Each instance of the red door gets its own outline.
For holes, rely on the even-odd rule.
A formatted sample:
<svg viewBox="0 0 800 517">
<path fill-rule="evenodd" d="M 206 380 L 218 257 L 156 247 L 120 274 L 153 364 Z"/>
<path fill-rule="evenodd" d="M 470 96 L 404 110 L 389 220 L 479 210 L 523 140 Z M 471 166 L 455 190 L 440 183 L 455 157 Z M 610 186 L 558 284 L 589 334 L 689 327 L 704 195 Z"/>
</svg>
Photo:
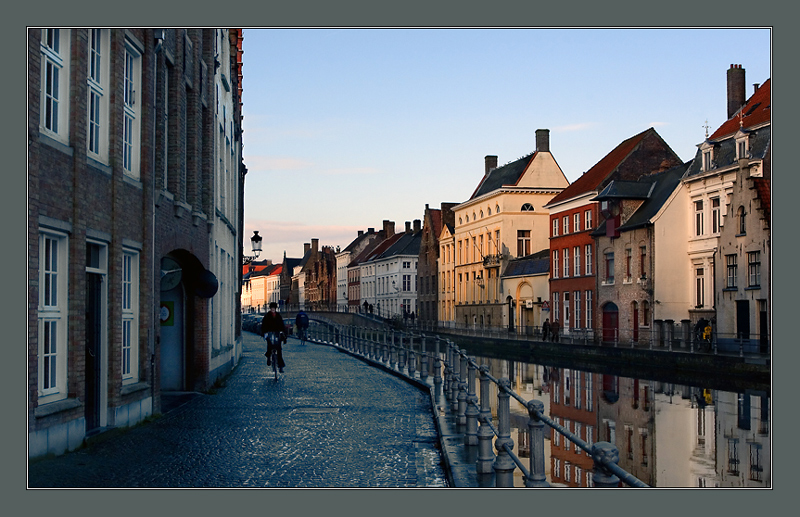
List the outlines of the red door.
<svg viewBox="0 0 800 517">
<path fill-rule="evenodd" d="M 618 307 L 613 303 L 609 302 L 603 306 L 603 342 L 615 342 L 618 332 Z"/>
</svg>

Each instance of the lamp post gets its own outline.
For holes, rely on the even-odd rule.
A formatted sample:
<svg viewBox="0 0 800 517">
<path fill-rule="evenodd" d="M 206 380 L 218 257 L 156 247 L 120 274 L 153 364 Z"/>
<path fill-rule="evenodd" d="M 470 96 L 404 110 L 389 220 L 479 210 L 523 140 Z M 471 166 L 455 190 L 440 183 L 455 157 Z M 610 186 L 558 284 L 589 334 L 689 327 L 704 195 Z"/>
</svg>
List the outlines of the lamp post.
<svg viewBox="0 0 800 517">
<path fill-rule="evenodd" d="M 260 236 L 258 231 L 254 231 L 253 237 L 252 235 L 251 239 L 251 243 L 253 255 L 243 255 L 243 263 L 248 264 L 258 258 L 259 255 L 262 250 L 262 237 Z"/>
</svg>

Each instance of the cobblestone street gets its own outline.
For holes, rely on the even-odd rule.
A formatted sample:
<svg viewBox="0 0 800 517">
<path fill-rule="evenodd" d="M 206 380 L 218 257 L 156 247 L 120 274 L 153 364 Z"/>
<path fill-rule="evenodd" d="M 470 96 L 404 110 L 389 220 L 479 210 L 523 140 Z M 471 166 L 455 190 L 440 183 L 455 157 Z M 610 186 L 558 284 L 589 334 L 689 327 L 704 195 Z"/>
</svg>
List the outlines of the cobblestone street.
<svg viewBox="0 0 800 517">
<path fill-rule="evenodd" d="M 285 373 L 275 382 L 263 356 L 267 344 L 255 334 L 243 332 L 244 353 L 238 366 L 215 394 L 199 394 L 157 419 L 129 430 L 114 430 L 94 438 L 87 447 L 61 456 L 32 461 L 28 469 L 28 487 L 383 487 L 442 487 L 446 484 L 429 395 L 399 378 L 330 347 L 311 343 L 302 346 L 292 337 L 284 347 Z"/>
</svg>

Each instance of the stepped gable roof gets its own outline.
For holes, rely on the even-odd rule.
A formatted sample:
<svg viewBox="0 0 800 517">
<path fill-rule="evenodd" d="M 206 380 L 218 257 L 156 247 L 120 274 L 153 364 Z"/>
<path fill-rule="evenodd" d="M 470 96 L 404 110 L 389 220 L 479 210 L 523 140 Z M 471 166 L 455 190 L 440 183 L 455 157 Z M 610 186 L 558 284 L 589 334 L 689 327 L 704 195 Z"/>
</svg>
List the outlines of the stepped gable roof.
<svg viewBox="0 0 800 517">
<path fill-rule="evenodd" d="M 549 201 L 548 205 L 570 199 L 584 193 L 596 190 L 625 160 L 648 135 L 653 133 L 657 135 L 657 133 L 652 127 L 622 142 L 592 167 L 566 188 Z"/>
<path fill-rule="evenodd" d="M 494 169 L 484 176 L 476 189 L 470 199 L 476 198 L 505 186 L 513 186 L 517 184 L 527 168 L 528 164 L 532 161 L 536 153 L 535 152 L 500 167 Z"/>
<path fill-rule="evenodd" d="M 282 269 L 282 264 L 272 264 L 264 268 L 250 273 L 249 278 L 252 278 L 264 276 L 270 276 L 275 274 L 279 274 Z M 277 270 L 277 273 L 274 272 Z"/>
<path fill-rule="evenodd" d="M 746 129 L 764 124 L 771 121 L 771 79 L 767 79 L 767 81 L 759 87 L 741 109 L 729 119 L 720 126 L 708 139 L 713 141 L 734 135 L 740 129 L 740 114 L 741 116 L 741 128 Z"/>
<path fill-rule="evenodd" d="M 752 179 L 754 187 L 757 191 L 757 196 L 761 203 L 760 209 L 762 209 L 765 218 L 768 224 L 770 223 L 771 207 L 770 178 L 754 178 Z"/>
<path fill-rule="evenodd" d="M 502 276 L 503 277 L 528 276 L 532 275 L 549 273 L 550 257 L 549 259 L 550 249 L 545 249 L 533 254 L 515 259 L 510 260 Z"/>
<path fill-rule="evenodd" d="M 431 222 L 433 235 L 437 242 L 442 229 L 442 209 L 430 209 Z"/>
</svg>

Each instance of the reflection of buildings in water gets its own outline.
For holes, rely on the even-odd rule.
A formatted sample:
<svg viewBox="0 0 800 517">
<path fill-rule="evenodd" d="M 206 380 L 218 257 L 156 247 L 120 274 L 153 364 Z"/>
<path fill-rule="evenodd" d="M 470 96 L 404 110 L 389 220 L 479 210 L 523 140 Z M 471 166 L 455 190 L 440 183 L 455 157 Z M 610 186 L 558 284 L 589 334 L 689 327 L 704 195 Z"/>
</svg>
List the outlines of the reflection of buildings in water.
<svg viewBox="0 0 800 517">
<path fill-rule="evenodd" d="M 714 432 L 715 423 L 714 410 L 710 393 L 704 393 L 702 389 L 663 383 L 655 383 L 655 419 L 654 426 L 656 430 L 655 453 L 658 459 L 655 475 L 655 486 L 664 487 L 712 487 L 717 486 L 714 458 L 716 443 Z"/>
<path fill-rule="evenodd" d="M 617 446 L 619 453 L 619 466 L 645 483 L 656 487 L 654 438 L 656 433 L 653 415 L 653 382 L 602 374 L 600 378 L 597 415 L 598 441 L 607 441 Z"/>
<path fill-rule="evenodd" d="M 716 439 L 719 446 L 716 451 L 716 462 L 719 487 L 771 487 L 770 440 L 770 416 L 769 399 L 766 393 L 747 390 L 743 393 L 713 392 L 717 418 Z"/>
<path fill-rule="evenodd" d="M 588 372 L 563 368 L 548 368 L 547 372 L 550 400 L 550 415 L 553 420 L 589 445 L 597 441 L 597 423 L 598 391 L 596 386 L 599 375 Z M 591 455 L 562 436 L 554 430 L 550 430 L 550 447 L 551 451 L 550 472 L 551 483 L 555 486 L 584 487 L 592 487 L 592 476 L 593 462 Z"/>
</svg>

